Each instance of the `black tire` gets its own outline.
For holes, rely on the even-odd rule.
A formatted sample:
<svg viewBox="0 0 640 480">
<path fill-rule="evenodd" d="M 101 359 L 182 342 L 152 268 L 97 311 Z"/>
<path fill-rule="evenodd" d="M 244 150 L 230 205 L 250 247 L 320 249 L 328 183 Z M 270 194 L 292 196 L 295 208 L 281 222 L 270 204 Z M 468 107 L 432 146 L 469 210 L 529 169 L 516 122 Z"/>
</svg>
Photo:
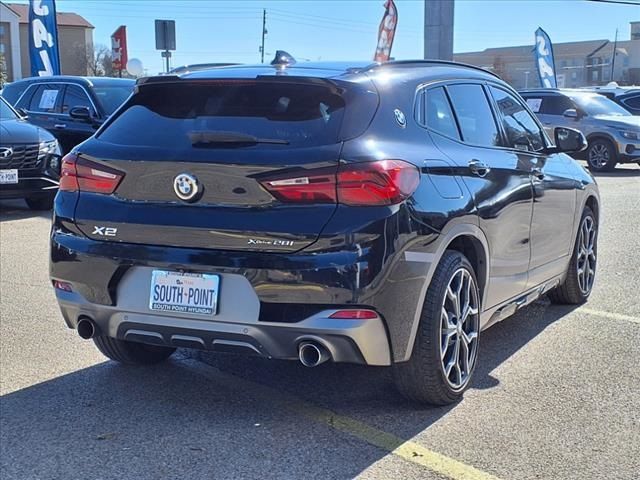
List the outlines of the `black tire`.
<svg viewBox="0 0 640 480">
<path fill-rule="evenodd" d="M 606 139 L 599 138 L 590 141 L 586 154 L 587 161 L 590 171 L 597 172 L 608 172 L 613 171 L 617 163 L 617 152 L 615 147 L 612 142 Z M 602 152 L 608 159 L 605 163 L 599 164 L 591 157 L 599 151 Z"/>
<path fill-rule="evenodd" d="M 42 211 L 51 210 L 53 206 L 54 196 L 49 194 L 47 195 L 41 196 L 27 197 L 25 200 L 28 206 L 31 210 Z"/>
<path fill-rule="evenodd" d="M 176 349 L 169 347 L 158 346 L 126 341 L 104 336 L 93 337 L 95 345 L 102 354 L 112 360 L 123 364 L 132 365 L 149 365 L 159 363 L 169 358 Z"/>
<path fill-rule="evenodd" d="M 597 261 L 597 242 L 598 224 L 594 212 L 586 206 L 582 214 L 573 249 L 566 276 L 562 283 L 547 295 L 553 304 L 577 305 L 586 302 L 591 293 L 593 284 L 592 282 L 587 292 L 580 288 L 580 282 L 578 276 L 578 264 L 580 253 L 580 232 L 583 224 L 586 218 L 590 218 L 595 226 L 595 233 L 594 246 L 595 258 Z M 596 264 L 594 261 L 594 276 L 595 278 L 595 270 Z"/>
<path fill-rule="evenodd" d="M 465 256 L 455 251 L 446 251 L 437 267 L 428 289 L 422 311 L 419 325 L 410 360 L 393 366 L 395 384 L 400 393 L 408 399 L 422 404 L 439 405 L 447 405 L 459 401 L 470 384 L 477 360 L 478 335 L 475 340 L 475 358 L 465 384 L 460 388 L 452 388 L 447 379 L 440 354 L 442 337 L 441 324 L 441 314 L 446 293 L 450 282 L 458 271 L 462 268 L 468 271 L 472 279 L 475 290 L 478 312 L 481 311 L 477 282 L 473 268 Z M 479 312 L 476 321 L 479 326 Z"/>
</svg>

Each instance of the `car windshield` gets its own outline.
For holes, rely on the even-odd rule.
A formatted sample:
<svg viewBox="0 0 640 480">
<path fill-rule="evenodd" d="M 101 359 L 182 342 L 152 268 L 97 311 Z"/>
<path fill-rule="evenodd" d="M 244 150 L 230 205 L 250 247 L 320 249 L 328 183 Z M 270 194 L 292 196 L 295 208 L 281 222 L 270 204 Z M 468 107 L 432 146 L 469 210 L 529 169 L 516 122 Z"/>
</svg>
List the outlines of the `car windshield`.
<svg viewBox="0 0 640 480">
<path fill-rule="evenodd" d="M 13 110 L 6 102 L 4 99 L 0 99 L 0 120 L 14 120 L 18 118 L 19 118 Z"/>
<path fill-rule="evenodd" d="M 601 115 L 629 116 L 632 114 L 611 100 L 599 94 L 593 94 L 587 95 L 581 94 L 579 95 L 570 95 L 570 98 L 582 109 L 590 116 Z"/>
<path fill-rule="evenodd" d="M 106 86 L 94 86 L 93 90 L 96 96 L 99 100 L 106 114 L 111 115 L 129 96 L 133 92 L 134 83 L 130 85 Z"/>
</svg>

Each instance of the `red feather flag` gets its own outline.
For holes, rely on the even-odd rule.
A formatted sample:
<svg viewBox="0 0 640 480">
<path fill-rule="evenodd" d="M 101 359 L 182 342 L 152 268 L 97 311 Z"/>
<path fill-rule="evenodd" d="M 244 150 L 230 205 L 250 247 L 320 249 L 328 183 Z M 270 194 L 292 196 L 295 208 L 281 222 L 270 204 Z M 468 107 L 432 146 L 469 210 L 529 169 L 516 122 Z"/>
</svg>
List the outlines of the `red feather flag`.
<svg viewBox="0 0 640 480">
<path fill-rule="evenodd" d="M 380 24 L 379 28 L 378 43 L 374 57 L 374 61 L 380 62 L 389 61 L 398 19 L 398 15 L 396 7 L 393 0 L 387 0 L 385 4 L 385 13 Z"/>
</svg>

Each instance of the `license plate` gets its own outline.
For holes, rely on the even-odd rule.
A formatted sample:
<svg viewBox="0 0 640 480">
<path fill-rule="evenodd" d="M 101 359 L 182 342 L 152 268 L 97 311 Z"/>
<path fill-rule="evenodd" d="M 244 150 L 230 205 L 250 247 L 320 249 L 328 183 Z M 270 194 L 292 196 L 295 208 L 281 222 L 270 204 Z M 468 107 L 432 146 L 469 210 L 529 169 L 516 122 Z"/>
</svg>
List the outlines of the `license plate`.
<svg viewBox="0 0 640 480">
<path fill-rule="evenodd" d="M 207 315 L 216 315 L 217 307 L 219 291 L 219 276 L 212 274 L 183 273 L 170 271 L 154 270 L 152 274 L 149 302 L 149 310 L 159 311 L 198 314 Z"/>
<path fill-rule="evenodd" d="M 8 170 L 0 170 L 0 184 L 18 184 L 18 169 L 10 169 Z"/>
</svg>

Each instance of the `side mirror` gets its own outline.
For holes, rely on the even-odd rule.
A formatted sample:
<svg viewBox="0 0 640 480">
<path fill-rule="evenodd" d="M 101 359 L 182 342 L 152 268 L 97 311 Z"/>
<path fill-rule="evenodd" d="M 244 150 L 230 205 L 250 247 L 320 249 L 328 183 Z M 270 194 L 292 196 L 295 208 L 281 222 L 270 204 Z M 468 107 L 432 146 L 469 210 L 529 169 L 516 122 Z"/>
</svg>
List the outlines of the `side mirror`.
<svg viewBox="0 0 640 480">
<path fill-rule="evenodd" d="M 23 108 L 22 108 L 15 109 L 21 117 L 23 119 L 27 119 L 28 117 L 28 112 Z"/>
<path fill-rule="evenodd" d="M 89 122 L 92 120 L 90 111 L 88 107 L 84 106 L 75 106 L 70 109 L 69 112 L 70 117 L 74 119 Z"/>
<path fill-rule="evenodd" d="M 562 127 L 558 127 L 554 129 L 555 144 L 556 146 L 554 150 L 557 152 L 579 152 L 585 150 L 588 145 L 586 138 L 582 132 L 574 129 Z"/>
<path fill-rule="evenodd" d="M 563 116 L 567 118 L 576 119 L 580 118 L 579 117 L 579 115 L 576 109 L 568 109 L 563 112 Z"/>
</svg>

